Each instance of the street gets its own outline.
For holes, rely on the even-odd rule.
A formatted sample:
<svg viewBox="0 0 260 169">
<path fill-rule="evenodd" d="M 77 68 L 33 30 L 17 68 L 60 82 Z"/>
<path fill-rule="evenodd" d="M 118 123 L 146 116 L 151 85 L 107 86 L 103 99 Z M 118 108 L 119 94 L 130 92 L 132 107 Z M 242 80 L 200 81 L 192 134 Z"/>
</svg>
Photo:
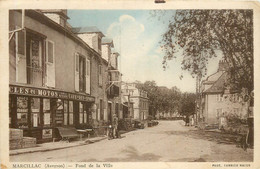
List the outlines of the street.
<svg viewBox="0 0 260 169">
<path fill-rule="evenodd" d="M 105 161 L 114 162 L 164 162 L 164 161 L 171 162 L 202 162 L 206 161 L 213 162 L 226 162 L 237 161 L 241 162 L 248 161 L 253 161 L 253 150 L 249 149 L 246 151 L 229 142 L 219 140 L 219 137 L 214 137 L 210 135 L 206 135 L 201 132 L 196 131 L 195 127 L 187 127 L 183 125 L 183 121 L 159 121 L 159 125 L 154 127 L 136 130 L 128 133 L 125 133 L 121 139 L 107 140 L 107 139 L 99 142 L 87 145 L 76 147 L 44 152 L 31 153 L 12 156 L 10 156 L 10 161 L 15 162 L 21 161 L 24 162 L 28 161 L 33 162 L 101 162 Z"/>
</svg>

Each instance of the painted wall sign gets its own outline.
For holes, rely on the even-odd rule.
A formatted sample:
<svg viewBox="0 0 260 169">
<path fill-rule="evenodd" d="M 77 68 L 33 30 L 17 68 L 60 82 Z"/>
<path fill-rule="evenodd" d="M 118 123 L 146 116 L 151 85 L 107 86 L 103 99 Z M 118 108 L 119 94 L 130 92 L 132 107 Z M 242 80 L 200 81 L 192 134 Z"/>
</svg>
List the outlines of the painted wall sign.
<svg viewBox="0 0 260 169">
<path fill-rule="evenodd" d="M 47 89 L 43 89 L 27 87 L 11 85 L 9 87 L 9 93 L 12 94 L 26 95 L 43 97 L 47 97 L 65 99 L 78 100 L 83 101 L 94 102 L 96 98 L 88 96 L 84 95 L 71 93 L 67 92 L 52 90 Z"/>
<path fill-rule="evenodd" d="M 42 137 L 43 139 L 52 138 L 52 129 L 43 129 L 42 132 Z"/>
</svg>

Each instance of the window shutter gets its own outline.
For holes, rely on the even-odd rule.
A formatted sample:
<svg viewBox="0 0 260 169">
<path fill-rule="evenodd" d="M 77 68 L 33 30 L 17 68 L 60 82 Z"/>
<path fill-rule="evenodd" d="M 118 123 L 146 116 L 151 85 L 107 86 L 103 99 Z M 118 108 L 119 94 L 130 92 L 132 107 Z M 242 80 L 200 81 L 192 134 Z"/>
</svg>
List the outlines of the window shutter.
<svg viewBox="0 0 260 169">
<path fill-rule="evenodd" d="M 86 93 L 90 94 L 90 63 L 89 59 L 86 59 Z"/>
<path fill-rule="evenodd" d="M 20 31 L 15 33 L 16 51 L 16 81 L 19 83 L 27 83 L 27 71 L 26 52 L 25 48 L 26 36 L 26 32 L 24 31 Z"/>
<path fill-rule="evenodd" d="M 77 53 L 75 53 L 75 91 L 79 91 L 79 54 Z"/>
<path fill-rule="evenodd" d="M 46 51 L 47 49 L 46 53 L 47 57 L 46 55 L 46 71 L 47 79 L 46 77 L 47 82 L 47 86 L 51 87 L 55 87 L 55 64 L 54 47 L 54 43 L 50 41 L 47 40 L 46 43 Z"/>
</svg>

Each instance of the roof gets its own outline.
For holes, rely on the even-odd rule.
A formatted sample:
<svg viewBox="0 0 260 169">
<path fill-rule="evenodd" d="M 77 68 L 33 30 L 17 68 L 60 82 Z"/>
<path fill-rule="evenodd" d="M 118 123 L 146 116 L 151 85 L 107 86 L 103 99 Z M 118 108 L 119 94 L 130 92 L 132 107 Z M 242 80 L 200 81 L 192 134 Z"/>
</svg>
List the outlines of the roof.
<svg viewBox="0 0 260 169">
<path fill-rule="evenodd" d="M 203 92 L 204 93 L 219 93 L 224 92 L 225 88 L 225 82 L 227 78 L 227 72 L 224 72 L 215 82 L 210 88 Z"/>
<path fill-rule="evenodd" d="M 113 39 L 105 37 L 103 37 L 102 40 L 102 44 L 111 44 L 111 47 L 114 47 L 113 40 Z"/>
<path fill-rule="evenodd" d="M 91 33 L 100 33 L 103 38 L 104 36 L 104 34 L 95 26 L 91 26 L 89 27 L 78 27 L 72 28 L 72 32 L 76 34 Z"/>
</svg>

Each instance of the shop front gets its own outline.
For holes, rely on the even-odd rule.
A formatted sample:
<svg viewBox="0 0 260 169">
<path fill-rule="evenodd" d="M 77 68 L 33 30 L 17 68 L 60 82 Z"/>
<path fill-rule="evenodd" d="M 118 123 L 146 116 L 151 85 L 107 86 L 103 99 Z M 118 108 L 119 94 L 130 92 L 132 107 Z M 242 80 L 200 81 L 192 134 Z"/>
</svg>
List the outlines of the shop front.
<svg viewBox="0 0 260 169">
<path fill-rule="evenodd" d="M 53 139 L 58 137 L 56 127 L 75 127 L 77 128 L 85 125 L 89 125 L 92 119 L 91 114 L 91 108 L 94 103 L 94 97 L 88 96 L 83 94 L 66 92 L 64 91 L 53 90 L 42 88 L 37 88 L 25 86 L 11 85 L 9 87 L 9 127 L 12 128 L 22 129 L 24 134 L 22 135 L 29 137 L 33 137 L 37 139 L 37 143 L 52 141 Z"/>
</svg>

